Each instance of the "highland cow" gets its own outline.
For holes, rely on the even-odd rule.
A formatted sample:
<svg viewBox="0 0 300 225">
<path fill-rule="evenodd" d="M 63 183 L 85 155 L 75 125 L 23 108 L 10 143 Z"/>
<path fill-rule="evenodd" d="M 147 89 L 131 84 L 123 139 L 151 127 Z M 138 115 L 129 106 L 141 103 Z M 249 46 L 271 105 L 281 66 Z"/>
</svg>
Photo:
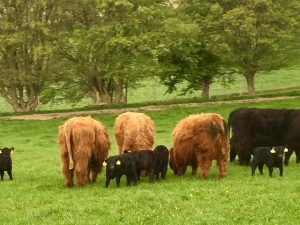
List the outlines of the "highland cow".
<svg viewBox="0 0 300 225">
<path fill-rule="evenodd" d="M 224 178 L 226 175 L 226 167 L 229 148 L 229 138 L 228 127 L 225 121 L 219 114 L 211 113 L 206 114 L 202 114 L 192 115 L 180 121 L 176 126 L 172 134 L 173 144 L 173 148 L 170 152 L 170 165 L 176 175 L 183 175 L 188 165 L 192 165 L 193 169 L 193 175 L 196 175 L 197 167 L 201 167 L 201 179 L 207 179 L 208 175 L 208 171 L 211 166 L 213 160 L 215 159 L 219 168 L 219 174 L 220 178 Z"/>
<path fill-rule="evenodd" d="M 153 151 L 155 155 L 156 160 L 155 169 L 155 173 L 154 171 L 155 177 L 155 179 L 159 180 L 159 174 L 161 174 L 161 178 L 164 179 L 165 179 L 167 171 L 169 159 L 169 152 L 167 147 L 163 145 L 157 145 Z"/>
<path fill-rule="evenodd" d="M 246 108 L 240 108 L 231 112 L 229 116 L 228 123 L 232 130 L 232 137 L 230 141 L 231 148 L 230 153 L 230 161 L 234 161 L 236 155 L 238 155 L 240 165 L 250 165 L 251 155 L 255 147 L 264 146 L 286 146 L 289 150 L 285 156 L 284 163 L 286 166 L 293 151 L 296 153 L 296 162 L 300 163 L 300 110 L 288 109 L 268 109 Z"/>
<path fill-rule="evenodd" d="M 69 187 L 73 186 L 73 175 L 74 171 L 77 179 L 77 185 L 82 186 L 91 182 L 95 182 L 98 174 L 101 170 L 104 159 L 107 158 L 108 152 L 110 148 L 110 141 L 106 127 L 100 122 L 88 116 L 89 117 L 75 117 L 68 120 L 61 126 L 59 128 L 59 141 L 62 171 L 65 181 L 65 185 Z"/>
<path fill-rule="evenodd" d="M 12 166 L 11 153 L 13 153 L 14 149 L 14 147 L 10 148 L 5 147 L 1 149 L 0 150 L 0 170 L 1 180 L 3 180 L 4 174 L 5 170 L 6 171 L 10 178 L 10 180 L 13 180 L 12 173 Z"/>
<path fill-rule="evenodd" d="M 283 174 L 283 155 L 288 152 L 288 149 L 282 146 L 277 146 L 275 147 L 256 147 L 253 152 L 253 158 L 251 163 L 252 171 L 252 176 L 253 176 L 258 165 L 260 173 L 261 174 L 263 174 L 263 168 L 264 164 L 268 167 L 269 171 L 269 175 L 271 178 L 273 170 L 273 166 L 279 168 L 281 177 Z"/>
<path fill-rule="evenodd" d="M 123 113 L 116 118 L 114 126 L 116 143 L 117 143 L 118 147 L 119 154 L 122 154 L 126 150 L 136 151 L 146 149 L 151 149 L 154 143 L 155 133 L 155 127 L 154 123 L 151 118 L 142 113 L 128 112 Z"/>
</svg>

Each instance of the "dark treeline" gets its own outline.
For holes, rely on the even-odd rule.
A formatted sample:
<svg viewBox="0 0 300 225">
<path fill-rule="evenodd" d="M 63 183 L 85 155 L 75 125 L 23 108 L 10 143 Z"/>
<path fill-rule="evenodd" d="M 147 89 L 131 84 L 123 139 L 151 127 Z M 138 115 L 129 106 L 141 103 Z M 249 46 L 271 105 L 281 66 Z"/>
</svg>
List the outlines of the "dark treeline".
<svg viewBox="0 0 300 225">
<path fill-rule="evenodd" d="M 0 5 L 0 94 L 12 107 L 14 111 L 32 111 L 40 104 L 63 99 L 75 103 L 88 96 L 94 104 L 127 103 L 127 87 L 133 87 L 143 79 L 155 76 L 160 77 L 162 83 L 168 86 L 168 91 L 172 92 L 180 82 L 186 81 L 187 85 L 183 92 L 200 91 L 199 97 L 209 98 L 210 84 L 216 80 L 230 82 L 234 74 L 243 74 L 247 83 L 249 96 L 255 94 L 254 78 L 257 72 L 275 70 L 295 64 L 299 58 L 299 40 L 300 2 L 295 0 L 172 0 L 15 0 L 1 0 Z"/>
</svg>

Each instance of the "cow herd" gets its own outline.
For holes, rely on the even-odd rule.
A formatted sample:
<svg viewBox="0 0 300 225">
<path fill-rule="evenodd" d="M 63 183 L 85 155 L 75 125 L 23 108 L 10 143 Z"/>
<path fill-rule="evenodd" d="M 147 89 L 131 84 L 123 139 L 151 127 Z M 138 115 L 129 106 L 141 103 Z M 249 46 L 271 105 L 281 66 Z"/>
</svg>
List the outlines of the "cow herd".
<svg viewBox="0 0 300 225">
<path fill-rule="evenodd" d="M 230 113 L 228 123 L 217 113 L 204 113 L 191 115 L 179 121 L 172 132 L 172 146 L 169 151 L 165 145 L 158 145 L 153 149 L 155 138 L 155 124 L 151 118 L 143 113 L 129 112 L 120 114 L 116 119 L 114 125 L 115 140 L 118 147 L 118 155 L 109 156 L 111 141 L 106 127 L 100 122 L 90 117 L 74 117 L 67 120 L 63 125 L 59 126 L 58 141 L 60 149 L 61 167 L 65 186 L 70 187 L 74 186 L 73 179 L 75 175 L 79 187 L 95 181 L 104 166 L 106 170 L 105 188 L 109 186 L 111 180 L 115 179 L 119 188 L 122 175 L 126 176 L 127 185 L 139 183 L 141 174 L 149 176 L 149 181 L 154 182 L 160 178 L 165 179 L 168 166 L 172 169 L 175 175 L 180 176 L 186 172 L 187 166 L 192 166 L 192 175 L 196 176 L 198 167 L 201 171 L 201 178 L 206 180 L 213 160 L 216 160 L 219 171 L 219 177 L 223 179 L 226 175 L 227 161 L 230 151 L 230 161 L 234 161 L 237 154 L 241 165 L 251 165 L 253 176 L 257 167 L 262 175 L 264 164 L 268 167 L 270 176 L 272 176 L 273 167 L 279 168 L 281 177 L 283 173 L 283 162 L 287 166 L 291 155 L 295 150 L 296 156 L 296 162 L 300 163 L 300 110 L 290 109 L 273 109 L 239 108 Z M 2 148 L 0 152 L 0 174 L 2 180 L 6 170 L 12 180 L 12 165 L 10 156 L 14 148 Z"/>
</svg>

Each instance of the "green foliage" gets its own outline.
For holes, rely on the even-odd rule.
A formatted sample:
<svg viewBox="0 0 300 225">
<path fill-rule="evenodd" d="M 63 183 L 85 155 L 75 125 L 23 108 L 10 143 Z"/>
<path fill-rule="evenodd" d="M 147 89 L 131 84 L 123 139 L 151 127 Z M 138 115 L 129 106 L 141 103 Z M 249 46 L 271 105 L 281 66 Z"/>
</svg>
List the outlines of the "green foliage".
<svg viewBox="0 0 300 225">
<path fill-rule="evenodd" d="M 55 73 L 55 61 L 53 58 L 55 50 L 54 42 L 56 38 L 56 33 L 61 25 L 64 16 L 63 11 L 64 6 L 62 1 L 22 1 L 1 1 L 0 6 L 0 19 L 1 17 L 0 27 L 0 95 L 12 106 L 15 111 L 27 111 L 34 110 L 38 105 L 40 95 L 47 86 L 53 82 Z"/>
<path fill-rule="evenodd" d="M 71 90 L 67 96 L 75 101 L 79 101 L 83 97 L 92 93 L 100 94 L 100 101 L 107 103 L 113 99 L 117 86 L 121 86 L 122 91 L 127 84 L 154 74 L 158 66 L 154 55 L 153 48 L 156 38 L 156 31 L 163 20 L 163 6 L 160 1 L 114 1 L 106 0 L 104 1 L 91 1 L 85 2 L 81 8 L 76 7 L 77 11 L 73 11 L 74 16 L 78 16 L 86 14 L 86 18 L 81 20 L 74 20 L 74 28 L 67 33 L 67 37 L 61 44 L 62 54 L 72 61 L 75 64 L 76 72 L 70 79 L 76 82 L 66 82 L 66 88 Z M 76 88 L 81 95 L 74 98 L 73 93 Z M 109 96 L 110 100 L 101 99 Z"/>
<path fill-rule="evenodd" d="M 188 15 L 200 24 L 201 30 L 207 37 L 208 43 L 214 53 L 220 56 L 225 63 L 239 70 L 247 79 L 250 94 L 255 94 L 254 83 L 254 76 L 259 71 L 268 71 L 281 68 L 294 63 L 299 59 L 299 25 L 300 6 L 299 2 L 295 0 L 287 1 L 261 0 L 240 1 L 230 0 L 213 2 L 204 0 L 202 1 L 182 1 L 183 7 Z"/>
<path fill-rule="evenodd" d="M 228 163 L 227 178 L 221 181 L 218 178 L 218 169 L 214 161 L 209 173 L 209 179 L 205 181 L 199 180 L 199 174 L 192 178 L 190 167 L 183 177 L 175 177 L 170 169 L 166 179 L 153 184 L 149 183 L 147 178 L 142 178 L 141 182 L 135 187 L 126 187 L 124 176 L 121 181 L 121 188 L 117 189 L 114 180 L 107 190 L 104 186 L 105 176 L 103 172 L 99 175 L 96 183 L 82 188 L 76 187 L 68 189 L 63 186 L 57 140 L 57 127 L 65 121 L 60 119 L 48 121 L 0 121 L 2 135 L 0 137 L 1 146 L 14 146 L 16 150 L 12 156 L 14 181 L 9 181 L 6 174 L 4 181 L 0 181 L 2 209 L 0 213 L 1 223 L 6 225 L 31 224 L 143 224 L 258 224 L 297 224 L 300 208 L 298 202 L 300 195 L 299 166 L 295 164 L 295 157 L 293 156 L 288 167 L 284 167 L 284 176 L 279 178 L 279 171 L 274 169 L 273 178 L 269 178 L 265 167 L 264 170 L 265 174 L 251 177 L 251 167 L 242 167 L 234 163 Z M 171 146 L 171 131 L 179 120 L 193 113 L 208 112 L 218 112 L 227 119 L 231 110 L 243 106 L 285 108 L 298 108 L 300 99 L 295 100 L 245 104 L 234 104 L 228 105 L 170 109 L 158 112 L 145 112 L 154 119 L 157 129 L 157 135 L 156 144 L 164 144 L 169 147 Z M 108 128 L 113 145 L 111 155 L 116 154 L 116 147 L 113 137 L 113 124 L 116 114 L 105 114 L 93 117 L 104 123 Z"/>
</svg>

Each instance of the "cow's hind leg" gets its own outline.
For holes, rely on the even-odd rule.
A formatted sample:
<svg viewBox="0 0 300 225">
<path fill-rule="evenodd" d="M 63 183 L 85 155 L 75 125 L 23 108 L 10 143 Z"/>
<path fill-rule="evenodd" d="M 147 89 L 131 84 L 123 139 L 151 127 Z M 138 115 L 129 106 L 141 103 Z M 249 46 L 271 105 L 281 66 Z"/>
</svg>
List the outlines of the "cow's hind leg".
<svg viewBox="0 0 300 225">
<path fill-rule="evenodd" d="M 269 172 L 269 176 L 272 177 L 273 167 L 272 166 L 268 166 Z"/>
<path fill-rule="evenodd" d="M 8 174 L 10 178 L 10 180 L 13 180 L 12 174 L 12 170 L 11 169 L 7 171 Z"/>
<path fill-rule="evenodd" d="M 232 149 L 230 149 L 230 162 L 233 162 L 235 160 L 237 153 Z"/>
<path fill-rule="evenodd" d="M 194 176 L 198 175 L 197 174 L 198 164 L 194 164 L 196 165 L 192 165 L 192 171 L 191 175 Z"/>
<path fill-rule="evenodd" d="M 225 178 L 226 176 L 226 172 L 227 162 L 225 158 L 221 158 L 217 160 L 217 164 L 219 168 L 219 177 L 221 178 Z"/>
<path fill-rule="evenodd" d="M 201 169 L 201 178 L 203 179 L 207 179 L 208 177 L 208 171 L 212 164 L 212 160 L 208 158 L 205 154 L 201 154 L 197 156 L 198 165 Z"/>
<path fill-rule="evenodd" d="M 74 185 L 73 180 L 73 169 L 70 170 L 69 167 L 69 159 L 67 153 L 66 154 L 62 154 L 61 157 L 62 173 L 64 177 L 65 182 L 64 182 L 66 187 L 72 187 Z"/>
<path fill-rule="evenodd" d="M 163 166 L 163 167 L 161 171 L 161 178 L 164 179 L 165 179 L 167 171 L 167 165 Z"/>
<path fill-rule="evenodd" d="M 254 176 L 256 168 L 257 168 L 257 163 L 254 161 L 252 161 L 251 164 L 252 172 L 252 176 Z"/>
<path fill-rule="evenodd" d="M 99 173 L 100 173 L 102 168 L 102 163 L 104 162 L 100 163 L 99 164 L 99 165 L 95 163 L 96 164 L 92 164 L 91 169 L 91 174 L 90 172 L 91 177 L 91 181 L 92 183 L 96 182 L 97 177 Z"/>
<path fill-rule="evenodd" d="M 262 176 L 263 172 L 263 164 L 259 164 L 258 167 L 259 167 L 259 171 Z"/>
<path fill-rule="evenodd" d="M 88 183 L 89 179 L 89 171 L 88 164 L 87 160 L 83 159 L 82 158 L 79 162 L 78 159 L 76 164 L 75 167 L 75 173 L 77 180 L 77 184 L 80 186 L 82 186 Z"/>
<path fill-rule="evenodd" d="M 289 160 L 293 152 L 293 150 L 291 146 L 290 148 L 289 146 L 288 151 L 289 152 L 285 153 L 284 164 L 286 166 L 288 166 L 289 162 Z M 296 157 L 297 159 L 297 155 L 296 153 Z"/>
</svg>

